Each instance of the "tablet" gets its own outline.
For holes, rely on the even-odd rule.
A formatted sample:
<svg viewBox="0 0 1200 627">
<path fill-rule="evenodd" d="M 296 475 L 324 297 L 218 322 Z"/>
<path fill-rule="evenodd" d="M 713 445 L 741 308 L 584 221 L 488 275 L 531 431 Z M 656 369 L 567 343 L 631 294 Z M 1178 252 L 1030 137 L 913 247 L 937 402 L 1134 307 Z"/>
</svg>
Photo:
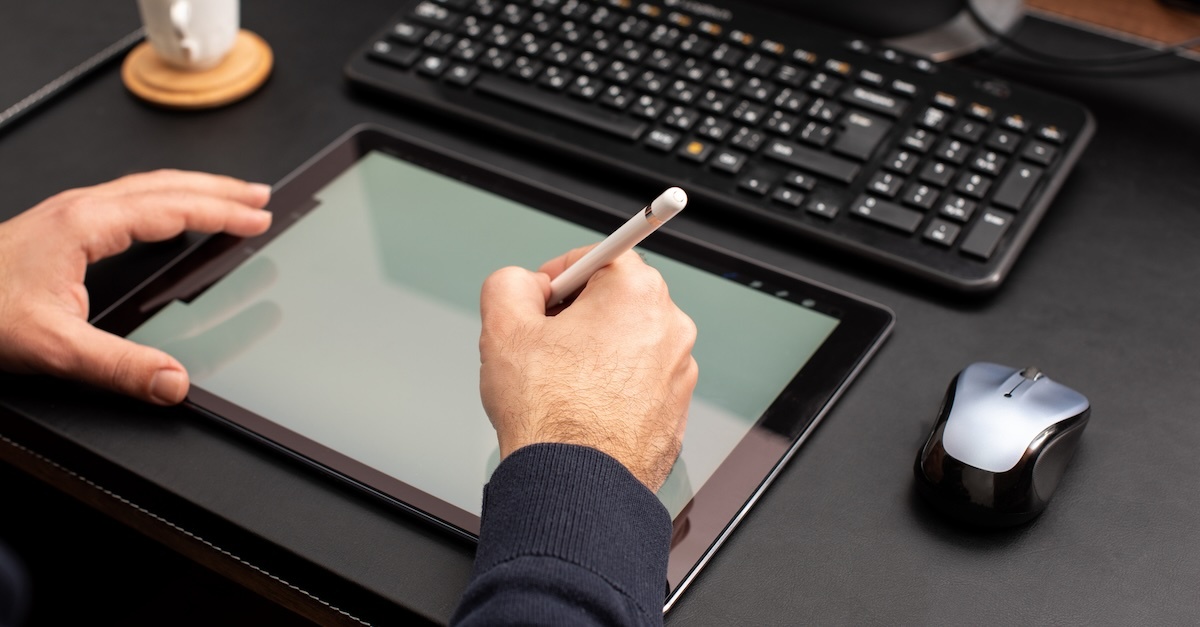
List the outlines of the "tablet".
<svg viewBox="0 0 1200 627">
<path fill-rule="evenodd" d="M 356 127 L 278 184 L 269 207 L 276 215 L 268 233 L 248 240 L 220 234 L 203 241 L 92 321 L 98 326 L 170 353 L 187 367 L 193 384 L 185 404 L 189 407 L 461 537 L 477 537 L 483 486 L 500 460 L 495 434 L 478 398 L 479 291 L 486 276 L 512 264 L 532 269 L 572 248 L 599 241 L 642 207 L 604 207 L 546 183 L 536 169 L 506 169 L 377 127 Z M 662 274 L 677 305 L 694 319 L 699 332 L 693 353 L 700 368 L 681 456 L 658 495 L 674 519 L 669 568 L 668 610 L 887 336 L 894 318 L 886 308 L 774 269 L 674 231 L 670 223 L 646 239 L 637 250 Z"/>
</svg>

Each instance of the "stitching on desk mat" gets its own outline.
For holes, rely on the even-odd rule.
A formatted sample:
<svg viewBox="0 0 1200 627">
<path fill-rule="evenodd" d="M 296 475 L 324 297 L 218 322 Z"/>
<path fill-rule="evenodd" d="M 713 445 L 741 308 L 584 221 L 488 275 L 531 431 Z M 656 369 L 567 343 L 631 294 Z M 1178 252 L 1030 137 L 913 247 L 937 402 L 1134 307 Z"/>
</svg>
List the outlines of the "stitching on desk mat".
<svg viewBox="0 0 1200 627">
<path fill-rule="evenodd" d="M 9 445 L 53 467 L 115 499 L 141 513 L 150 517 L 232 559 L 314 600 L 336 612 L 364 625 L 371 624 L 335 606 L 321 598 L 297 586 L 229 551 L 159 515 L 146 509 L 45 456 L 38 453 L 0 433 L 0 439 Z"/>
</svg>

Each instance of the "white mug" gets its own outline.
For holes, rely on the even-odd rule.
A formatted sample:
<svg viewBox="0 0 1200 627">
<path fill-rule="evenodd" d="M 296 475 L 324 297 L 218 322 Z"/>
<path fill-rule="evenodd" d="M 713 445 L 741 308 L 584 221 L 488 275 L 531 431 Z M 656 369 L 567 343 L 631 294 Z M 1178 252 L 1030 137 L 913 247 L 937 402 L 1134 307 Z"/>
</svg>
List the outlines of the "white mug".
<svg viewBox="0 0 1200 627">
<path fill-rule="evenodd" d="M 183 70 L 205 70 L 216 66 L 233 47 L 239 28 L 239 0 L 138 0 L 139 8 L 147 38 L 155 51 L 164 62 Z"/>
</svg>

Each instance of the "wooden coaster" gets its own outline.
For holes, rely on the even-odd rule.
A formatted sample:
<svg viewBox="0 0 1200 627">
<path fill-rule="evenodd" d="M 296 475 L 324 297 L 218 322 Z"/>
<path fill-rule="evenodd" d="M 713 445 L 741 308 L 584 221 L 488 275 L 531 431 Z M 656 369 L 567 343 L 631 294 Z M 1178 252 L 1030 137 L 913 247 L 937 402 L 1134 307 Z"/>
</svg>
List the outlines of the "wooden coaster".
<svg viewBox="0 0 1200 627">
<path fill-rule="evenodd" d="M 180 109 L 197 109 L 218 107 L 240 100 L 253 92 L 265 82 L 273 66 L 273 52 L 263 39 L 247 30 L 240 30 L 229 54 L 215 68 L 199 71 L 181 70 L 169 65 L 161 60 L 147 41 L 140 44 L 127 55 L 122 67 L 122 79 L 129 90 L 142 99 L 161 106 Z"/>
</svg>

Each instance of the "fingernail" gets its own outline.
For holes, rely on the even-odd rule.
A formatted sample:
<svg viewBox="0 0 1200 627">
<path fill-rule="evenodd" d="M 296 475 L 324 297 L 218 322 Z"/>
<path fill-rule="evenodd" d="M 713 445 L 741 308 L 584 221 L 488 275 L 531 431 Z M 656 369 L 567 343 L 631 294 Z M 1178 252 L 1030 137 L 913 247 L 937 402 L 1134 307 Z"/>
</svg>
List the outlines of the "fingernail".
<svg viewBox="0 0 1200 627">
<path fill-rule="evenodd" d="M 150 393 L 154 400 L 162 404 L 171 405 L 181 402 L 187 394 L 187 377 L 182 371 L 171 369 L 162 369 L 155 374 L 150 387 Z"/>
<path fill-rule="evenodd" d="M 265 195 L 269 195 L 272 190 L 271 186 L 266 184 L 260 183 L 251 183 L 252 190 L 260 194 Z"/>
</svg>

